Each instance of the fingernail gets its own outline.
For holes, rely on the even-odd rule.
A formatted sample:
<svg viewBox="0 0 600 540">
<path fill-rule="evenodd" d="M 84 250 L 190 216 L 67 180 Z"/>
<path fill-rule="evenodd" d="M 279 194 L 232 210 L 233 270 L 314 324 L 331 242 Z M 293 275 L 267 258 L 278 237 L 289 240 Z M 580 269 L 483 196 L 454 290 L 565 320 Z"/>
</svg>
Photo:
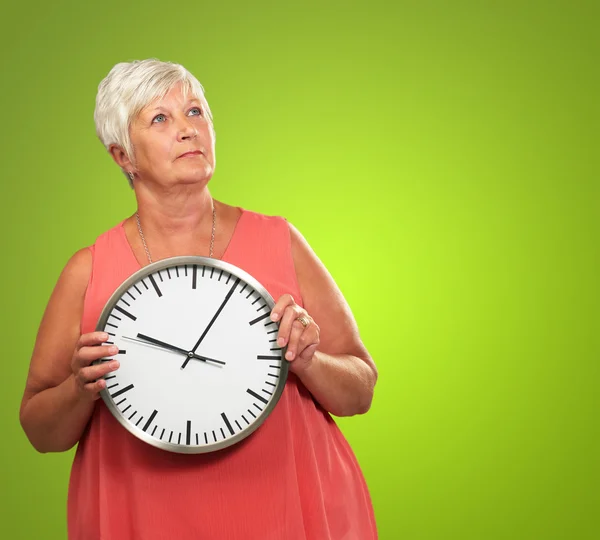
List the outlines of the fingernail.
<svg viewBox="0 0 600 540">
<path fill-rule="evenodd" d="M 109 350 L 110 354 L 117 354 L 119 350 L 117 346 L 111 346 Z"/>
<path fill-rule="evenodd" d="M 286 354 L 286 359 L 289 360 L 293 360 L 294 356 L 293 352 L 289 351 Z"/>
<path fill-rule="evenodd" d="M 273 313 L 271 314 L 271 318 L 273 321 L 277 321 L 279 317 L 278 313 Z"/>
<path fill-rule="evenodd" d="M 100 335 L 100 339 L 103 341 L 107 341 L 109 336 L 108 335 L 107 333 L 103 333 Z"/>
<path fill-rule="evenodd" d="M 285 339 L 283 337 L 279 337 L 277 342 L 279 346 L 283 346 L 285 343 Z"/>
<path fill-rule="evenodd" d="M 120 363 L 119 362 L 115 360 L 115 361 L 110 362 L 110 369 L 115 370 L 119 367 Z"/>
</svg>

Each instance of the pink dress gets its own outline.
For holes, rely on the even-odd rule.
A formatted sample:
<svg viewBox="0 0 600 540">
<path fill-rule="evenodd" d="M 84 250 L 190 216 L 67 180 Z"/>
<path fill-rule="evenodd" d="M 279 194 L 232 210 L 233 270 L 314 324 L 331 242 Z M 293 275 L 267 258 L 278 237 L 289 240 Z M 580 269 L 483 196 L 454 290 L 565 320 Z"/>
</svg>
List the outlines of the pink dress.
<svg viewBox="0 0 600 540">
<path fill-rule="evenodd" d="M 272 413 L 256 432 L 237 445 L 211 454 L 185 455 L 166 452 L 140 441 L 121 426 L 100 399 L 79 444 L 71 471 L 68 504 L 68 531 L 70 540 L 205 540 L 369 540 L 377 538 L 374 514 L 366 483 L 351 448 L 331 416 L 319 406 L 296 376 L 290 373 L 282 397 Z M 247 271 L 265 286 L 274 299 L 289 292 L 300 305 L 301 297 L 292 259 L 289 230 L 285 219 L 243 211 L 223 259 Z M 93 269 L 86 293 L 81 333 L 94 331 L 102 309 L 110 296 L 124 280 L 140 268 L 127 240 L 122 223 L 99 237 L 93 247 Z"/>
</svg>

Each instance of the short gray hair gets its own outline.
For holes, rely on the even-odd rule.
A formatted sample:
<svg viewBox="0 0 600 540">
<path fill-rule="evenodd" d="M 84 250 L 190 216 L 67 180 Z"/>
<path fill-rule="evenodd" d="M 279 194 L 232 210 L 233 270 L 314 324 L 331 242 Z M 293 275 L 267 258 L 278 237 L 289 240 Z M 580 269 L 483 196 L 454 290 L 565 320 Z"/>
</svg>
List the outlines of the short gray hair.
<svg viewBox="0 0 600 540">
<path fill-rule="evenodd" d="M 143 108 L 156 99 L 162 98 L 179 82 L 183 83 L 182 87 L 185 99 L 189 93 L 205 103 L 207 116 L 212 125 L 212 114 L 204 96 L 204 88 L 200 83 L 189 71 L 179 64 L 150 59 L 116 64 L 98 86 L 94 116 L 97 135 L 107 150 L 114 144 L 122 147 L 130 160 L 135 163 L 134 153 L 129 134 L 129 126 Z M 132 188 L 132 182 L 126 171 L 123 171 Z"/>
</svg>

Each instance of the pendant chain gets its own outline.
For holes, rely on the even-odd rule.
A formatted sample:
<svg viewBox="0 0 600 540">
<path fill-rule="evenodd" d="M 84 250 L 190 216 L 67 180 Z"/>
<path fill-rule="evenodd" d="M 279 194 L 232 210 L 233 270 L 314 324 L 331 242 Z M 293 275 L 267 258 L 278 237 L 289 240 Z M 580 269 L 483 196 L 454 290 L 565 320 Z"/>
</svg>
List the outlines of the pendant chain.
<svg viewBox="0 0 600 540">
<path fill-rule="evenodd" d="M 216 227 L 216 209 L 213 200 L 212 205 L 212 227 L 210 244 L 209 249 L 209 257 L 212 258 L 213 256 L 214 243 Z M 135 216 L 140 237 L 142 241 L 144 249 L 146 253 L 149 263 L 152 264 L 152 260 L 144 235 L 142 229 L 138 212 L 136 212 Z"/>
</svg>

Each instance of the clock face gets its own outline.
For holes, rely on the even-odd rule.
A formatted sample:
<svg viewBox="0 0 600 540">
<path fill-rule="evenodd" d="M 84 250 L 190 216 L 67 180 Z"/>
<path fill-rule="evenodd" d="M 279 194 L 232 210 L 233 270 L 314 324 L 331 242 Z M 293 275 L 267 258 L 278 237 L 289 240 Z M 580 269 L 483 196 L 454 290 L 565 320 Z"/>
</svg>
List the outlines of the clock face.
<svg viewBox="0 0 600 540">
<path fill-rule="evenodd" d="M 104 402 L 123 426 L 145 442 L 165 450 L 183 453 L 210 452 L 235 444 L 257 429 L 277 403 L 285 384 L 288 368 L 283 349 L 277 346 L 278 324 L 269 320 L 274 301 L 267 291 L 250 275 L 229 263 L 202 257 L 177 257 L 157 262 L 143 268 L 124 282 L 107 302 L 96 329 L 109 333 L 109 342 L 119 346 L 119 354 L 101 361 L 120 360 L 119 369 L 105 376 L 107 386 L 101 393 Z"/>
</svg>

